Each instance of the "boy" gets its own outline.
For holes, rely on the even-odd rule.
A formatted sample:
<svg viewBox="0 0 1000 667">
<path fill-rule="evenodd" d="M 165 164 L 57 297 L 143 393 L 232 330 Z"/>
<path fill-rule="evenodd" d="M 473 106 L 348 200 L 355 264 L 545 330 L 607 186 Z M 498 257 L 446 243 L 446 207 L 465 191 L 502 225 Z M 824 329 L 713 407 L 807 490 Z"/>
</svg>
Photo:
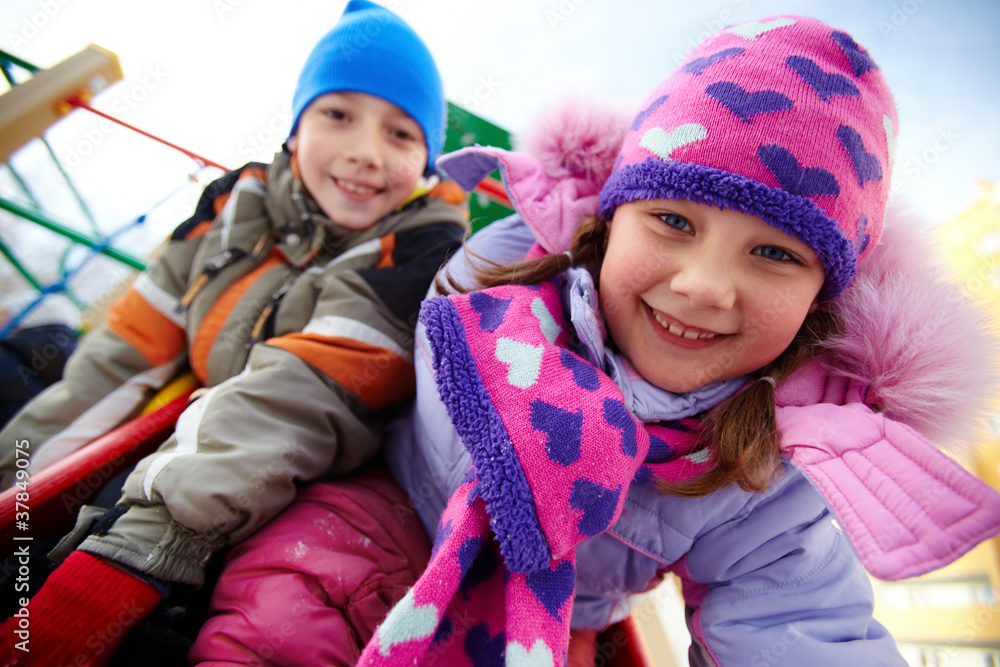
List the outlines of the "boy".
<svg viewBox="0 0 1000 667">
<path fill-rule="evenodd" d="M 130 473 L 117 506 L 91 522 L 86 511 L 66 543 L 77 546 L 31 602 L 31 661 L 37 664 L 77 664 L 82 656 L 100 665 L 115 652 L 122 635 L 167 595 L 173 583 L 202 585 L 205 564 L 214 553 L 247 537 L 287 505 L 302 482 L 355 470 L 377 450 L 387 410 L 413 394 L 412 331 L 420 301 L 436 271 L 467 231 L 464 211 L 426 192 L 424 180 L 442 146 L 445 107 L 441 85 L 432 57 L 417 35 L 393 13 L 365 0 L 351 0 L 337 26 L 317 44 L 304 66 L 293 100 L 293 124 L 287 144 L 270 165 L 250 164 L 219 179 L 205 190 L 194 216 L 177 229 L 162 256 L 109 311 L 107 327 L 89 335 L 69 365 L 65 380 L 32 403 L 1 435 L 5 450 L 15 439 L 45 445 L 32 458 L 37 469 L 127 417 L 147 388 L 164 384 L 186 361 L 208 390 L 181 415 L 174 436 Z M 10 649 L 13 627 L 3 628 L 4 658 L 27 659 L 29 654 Z"/>
</svg>

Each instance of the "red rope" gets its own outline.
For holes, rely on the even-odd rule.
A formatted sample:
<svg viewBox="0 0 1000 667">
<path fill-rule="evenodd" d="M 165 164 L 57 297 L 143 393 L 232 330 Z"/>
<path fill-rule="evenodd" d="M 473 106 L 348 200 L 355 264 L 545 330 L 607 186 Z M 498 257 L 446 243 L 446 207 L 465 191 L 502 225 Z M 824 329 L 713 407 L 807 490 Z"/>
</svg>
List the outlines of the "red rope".
<svg viewBox="0 0 1000 667">
<path fill-rule="evenodd" d="M 115 117 L 98 110 L 92 107 L 77 97 L 66 100 L 71 105 L 78 108 L 84 109 L 118 124 L 142 135 L 164 144 L 184 154 L 205 166 L 212 166 L 224 171 L 228 171 L 225 167 L 154 135 L 129 124 Z M 509 208 L 514 208 L 501 183 L 494 179 L 487 177 L 480 182 L 476 189 L 490 199 Z"/>
<path fill-rule="evenodd" d="M 215 167 L 223 171 L 229 171 L 228 169 L 217 163 L 202 157 L 177 145 L 156 136 L 129 124 L 115 117 L 94 108 L 84 102 L 78 97 L 75 97 L 65 100 L 72 106 L 86 110 L 120 125 L 149 138 L 164 144 L 184 154 L 204 166 L 210 166 Z"/>
</svg>

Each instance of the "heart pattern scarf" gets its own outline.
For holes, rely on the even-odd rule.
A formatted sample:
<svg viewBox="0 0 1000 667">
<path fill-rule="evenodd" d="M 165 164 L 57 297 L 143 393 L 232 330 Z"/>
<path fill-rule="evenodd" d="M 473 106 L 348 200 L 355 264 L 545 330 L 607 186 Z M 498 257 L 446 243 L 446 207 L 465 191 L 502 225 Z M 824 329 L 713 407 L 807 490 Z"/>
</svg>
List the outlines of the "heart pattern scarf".
<svg viewBox="0 0 1000 667">
<path fill-rule="evenodd" d="M 441 518 L 431 560 L 424 574 L 390 613 L 364 651 L 359 665 L 437 664 L 456 665 L 561 665 L 565 663 L 576 576 L 575 550 L 579 543 L 606 530 L 618 519 L 631 483 L 652 483 L 658 478 L 685 480 L 708 469 L 708 454 L 697 448 L 697 419 L 641 424 L 626 409 L 620 389 L 607 375 L 568 348 L 572 336 L 560 297 L 562 277 L 534 286 L 503 286 L 469 294 L 435 298 L 425 302 L 420 315 L 430 344 L 439 392 L 474 464 L 465 482 L 455 491 Z"/>
</svg>

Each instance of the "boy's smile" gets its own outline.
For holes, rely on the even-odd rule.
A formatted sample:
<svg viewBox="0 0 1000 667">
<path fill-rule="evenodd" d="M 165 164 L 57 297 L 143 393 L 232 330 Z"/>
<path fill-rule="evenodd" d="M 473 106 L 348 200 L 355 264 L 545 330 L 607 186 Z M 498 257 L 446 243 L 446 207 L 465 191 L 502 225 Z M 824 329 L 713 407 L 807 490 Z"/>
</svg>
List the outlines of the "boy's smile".
<svg viewBox="0 0 1000 667">
<path fill-rule="evenodd" d="M 366 230 L 406 200 L 416 187 L 427 161 L 427 150 L 421 126 L 397 106 L 381 98 L 363 93 L 341 92 L 322 95 L 312 102 L 302 114 L 296 134 L 288 140 L 288 147 L 296 157 L 300 179 L 327 216 L 335 223 L 352 230 Z"/>
<path fill-rule="evenodd" d="M 824 280 L 823 266 L 809 246 L 753 216 L 687 201 L 641 200 L 619 206 L 610 222 L 609 243 L 601 271 L 599 294 L 611 338 L 640 374 L 659 388 L 679 393 L 690 391 L 706 384 L 751 373 L 776 359 L 796 335 L 806 315 L 814 309 Z"/>
</svg>

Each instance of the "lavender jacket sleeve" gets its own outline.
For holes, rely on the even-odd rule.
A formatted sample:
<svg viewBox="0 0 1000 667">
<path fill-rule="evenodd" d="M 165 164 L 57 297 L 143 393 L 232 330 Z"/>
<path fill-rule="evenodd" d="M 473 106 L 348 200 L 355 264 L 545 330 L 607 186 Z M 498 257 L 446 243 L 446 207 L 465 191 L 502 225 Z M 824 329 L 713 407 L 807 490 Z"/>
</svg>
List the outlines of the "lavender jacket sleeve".
<svg viewBox="0 0 1000 667">
<path fill-rule="evenodd" d="M 887 631 L 872 617 L 873 597 L 869 580 L 845 536 L 836 528 L 823 498 L 799 470 L 785 461 L 782 478 L 761 494 L 750 494 L 734 488 L 702 498 L 690 499 L 664 496 L 647 487 L 633 486 L 622 516 L 612 529 L 578 549 L 578 579 L 573 621 L 575 627 L 604 627 L 626 613 L 628 594 L 644 589 L 661 571 L 669 569 L 682 580 L 687 620 L 692 639 L 689 655 L 690 665 L 757 666 L 774 665 L 905 665 Z"/>
</svg>

